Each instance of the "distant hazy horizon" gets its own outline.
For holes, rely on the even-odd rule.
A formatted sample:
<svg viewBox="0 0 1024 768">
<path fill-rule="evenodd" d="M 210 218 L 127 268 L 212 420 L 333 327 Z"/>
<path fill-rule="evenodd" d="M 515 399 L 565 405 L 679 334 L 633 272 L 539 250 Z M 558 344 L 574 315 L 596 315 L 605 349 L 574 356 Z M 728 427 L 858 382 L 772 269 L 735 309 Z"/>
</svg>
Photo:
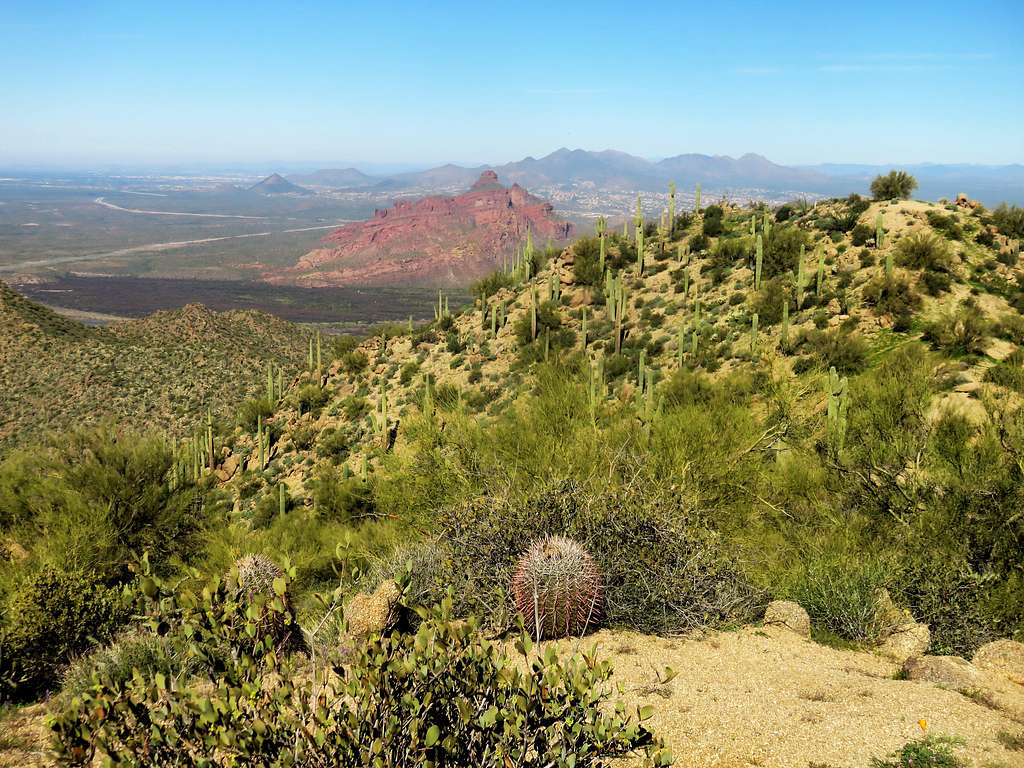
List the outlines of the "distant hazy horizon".
<svg viewBox="0 0 1024 768">
<path fill-rule="evenodd" d="M 820 4 L 802 0 L 782 6 L 747 2 L 716 4 L 651 3 L 626 9 L 616 3 L 524 3 L 502 6 L 457 2 L 387 7 L 313 2 L 295 8 L 271 3 L 127 4 L 95 1 L 47 3 L 9 0 L 0 12 L 0 66 L 11 75 L 0 82 L 0 166 L 97 167 L 275 165 L 431 166 L 450 161 L 462 164 L 501 163 L 566 147 L 613 148 L 652 159 L 687 152 L 737 156 L 753 151 L 785 166 L 827 163 L 1012 163 L 1024 161 L 1024 99 L 1019 95 L 1024 66 L 1024 8 L 1017 2 L 947 5 L 869 2 L 821 11 Z"/>
</svg>

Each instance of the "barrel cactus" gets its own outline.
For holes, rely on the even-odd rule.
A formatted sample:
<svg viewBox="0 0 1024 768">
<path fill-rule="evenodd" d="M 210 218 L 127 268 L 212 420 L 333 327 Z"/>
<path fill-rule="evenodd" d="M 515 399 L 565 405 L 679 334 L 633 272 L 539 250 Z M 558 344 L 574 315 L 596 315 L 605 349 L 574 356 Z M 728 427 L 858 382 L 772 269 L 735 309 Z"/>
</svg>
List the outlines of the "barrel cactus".
<svg viewBox="0 0 1024 768">
<path fill-rule="evenodd" d="M 565 536 L 548 536 L 532 543 L 518 561 L 512 582 L 512 594 L 528 631 L 539 640 L 582 634 L 601 617 L 603 597 L 603 586 L 600 570 L 591 556 L 581 544 Z"/>
<path fill-rule="evenodd" d="M 238 574 L 236 587 L 239 598 L 248 603 L 259 597 L 268 602 L 278 597 L 274 588 L 274 581 L 284 577 L 284 571 L 269 558 L 260 554 L 249 554 L 236 561 L 235 568 Z M 264 605 L 258 623 L 258 635 L 270 635 L 277 645 L 287 644 L 295 639 L 289 637 L 295 634 L 297 630 L 290 616 L 291 610 L 290 596 L 287 591 L 281 597 L 284 611 L 275 611 Z"/>
</svg>

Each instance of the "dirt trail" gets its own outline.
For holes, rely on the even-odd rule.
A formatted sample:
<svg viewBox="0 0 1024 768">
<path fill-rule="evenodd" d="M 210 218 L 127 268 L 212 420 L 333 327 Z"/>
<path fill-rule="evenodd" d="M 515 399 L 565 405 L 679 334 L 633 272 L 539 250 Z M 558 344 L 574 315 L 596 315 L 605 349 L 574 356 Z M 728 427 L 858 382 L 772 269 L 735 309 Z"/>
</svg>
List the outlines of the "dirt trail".
<svg viewBox="0 0 1024 768">
<path fill-rule="evenodd" d="M 971 697 L 928 682 L 897 680 L 898 664 L 870 652 L 831 649 L 783 629 L 747 627 L 735 632 L 713 633 L 702 639 L 670 639 L 604 630 L 583 643 L 598 643 L 599 655 L 613 661 L 613 682 L 624 687 L 627 705 L 654 705 L 651 727 L 668 741 L 678 765 L 696 768 L 755 766 L 762 768 L 867 768 L 873 758 L 883 758 L 922 734 L 918 721 L 927 720 L 929 734 L 957 737 L 964 743 L 956 750 L 967 766 L 1024 766 L 1024 752 L 1007 750 L 998 739 L 998 733 L 1024 734 L 1024 687 L 1001 677 L 984 678 L 997 698 Z M 659 683 L 659 675 L 668 665 L 679 675 L 664 686 Z"/>
<path fill-rule="evenodd" d="M 181 212 L 159 211 L 125 208 L 106 201 L 103 196 L 95 198 L 94 202 L 99 205 L 118 211 L 140 214 L 208 218 L 223 218 L 257 220 L 264 220 L 269 217 L 261 216 L 257 216 L 230 214 L 199 213 Z"/>
</svg>

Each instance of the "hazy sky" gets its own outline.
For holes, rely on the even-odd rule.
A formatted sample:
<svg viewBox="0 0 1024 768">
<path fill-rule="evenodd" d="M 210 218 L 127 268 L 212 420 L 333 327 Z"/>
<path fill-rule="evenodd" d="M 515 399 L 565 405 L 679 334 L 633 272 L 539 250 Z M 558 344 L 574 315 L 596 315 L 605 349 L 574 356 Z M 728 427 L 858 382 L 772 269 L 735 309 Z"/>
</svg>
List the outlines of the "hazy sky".
<svg viewBox="0 0 1024 768">
<path fill-rule="evenodd" d="M 470 2 L 146 2 L 58 2 L 2 0 L 0 10 L 0 163 L 278 162 L 347 160 L 368 162 L 507 161 L 559 148 L 619 149 L 650 158 L 690 152 L 737 155 L 752 150 L 779 162 L 1024 162 L 1024 0 L 1001 2 L 745 2 L 676 0 L 670 3 Z"/>
</svg>

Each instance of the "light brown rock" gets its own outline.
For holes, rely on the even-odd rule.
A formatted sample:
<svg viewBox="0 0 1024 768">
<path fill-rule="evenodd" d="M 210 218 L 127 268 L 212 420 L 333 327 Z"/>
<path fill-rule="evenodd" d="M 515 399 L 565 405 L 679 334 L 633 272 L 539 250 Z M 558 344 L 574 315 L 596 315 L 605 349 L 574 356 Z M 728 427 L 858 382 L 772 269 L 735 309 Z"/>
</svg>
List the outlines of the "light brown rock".
<svg viewBox="0 0 1024 768">
<path fill-rule="evenodd" d="M 878 649 L 879 653 L 902 663 L 911 658 L 923 655 L 930 645 L 930 631 L 928 625 L 914 622 L 910 622 L 896 628 L 882 643 Z"/>
<path fill-rule="evenodd" d="M 1019 642 L 1008 639 L 1001 639 L 986 644 L 977 649 L 973 657 L 973 664 L 980 669 L 1006 675 L 1016 682 L 1024 685 L 1024 643 Z"/>
<path fill-rule="evenodd" d="M 348 635 L 352 638 L 365 638 L 371 634 L 383 632 L 392 627 L 397 619 L 397 607 L 400 591 L 396 583 L 390 579 L 381 583 L 372 594 L 360 593 L 352 598 L 345 610 L 345 616 L 348 626 Z"/>
<path fill-rule="evenodd" d="M 969 662 L 959 656 L 918 656 L 907 660 L 903 665 L 902 670 L 907 680 L 922 680 L 939 684 L 961 691 L 974 688 L 979 684 L 981 677 L 977 669 Z"/>
<path fill-rule="evenodd" d="M 782 626 L 806 638 L 810 636 L 811 626 L 810 618 L 805 609 L 795 602 L 782 600 L 784 601 L 772 601 L 767 607 L 764 618 L 764 625 Z"/>
</svg>

